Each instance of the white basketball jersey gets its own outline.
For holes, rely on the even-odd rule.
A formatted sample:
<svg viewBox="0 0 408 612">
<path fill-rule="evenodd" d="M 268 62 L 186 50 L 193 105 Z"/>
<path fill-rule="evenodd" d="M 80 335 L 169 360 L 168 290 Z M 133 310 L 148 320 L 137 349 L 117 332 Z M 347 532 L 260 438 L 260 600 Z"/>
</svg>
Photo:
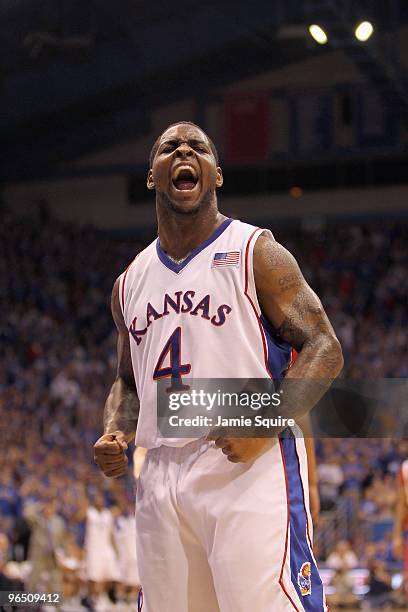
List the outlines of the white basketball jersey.
<svg viewBox="0 0 408 612">
<path fill-rule="evenodd" d="M 148 449 L 162 445 L 184 446 L 190 439 L 165 439 L 157 437 L 156 381 L 160 378 L 183 380 L 183 376 L 194 378 L 254 378 L 279 377 L 289 364 L 291 348 L 273 338 L 273 330 L 262 314 L 257 298 L 253 270 L 253 251 L 256 240 L 264 230 L 236 220 L 226 219 L 205 242 L 198 247 L 181 263 L 177 264 L 161 249 L 159 238 L 141 252 L 120 277 L 119 293 L 124 320 L 129 332 L 133 370 L 140 404 L 140 410 L 135 443 Z"/>
</svg>

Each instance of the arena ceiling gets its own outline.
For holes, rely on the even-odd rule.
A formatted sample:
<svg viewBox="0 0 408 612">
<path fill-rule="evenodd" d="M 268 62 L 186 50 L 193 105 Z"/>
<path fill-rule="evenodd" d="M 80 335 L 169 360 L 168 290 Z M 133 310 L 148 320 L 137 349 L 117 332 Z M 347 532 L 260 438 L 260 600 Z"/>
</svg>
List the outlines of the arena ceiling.
<svg viewBox="0 0 408 612">
<path fill-rule="evenodd" d="M 313 15 L 336 21 L 341 39 L 342 17 L 358 18 L 359 14 L 370 15 L 385 27 L 395 27 L 408 21 L 408 7 L 397 0 L 385 3 L 381 0 L 370 0 L 356 3 L 349 0 L 217 0 L 191 0 L 187 3 L 144 0 L 4 0 L 0 3 L 0 139 L 2 146 L 0 165 L 0 181 L 47 176 L 60 163 L 130 136 L 136 136 L 149 129 L 150 109 L 188 95 L 207 97 L 213 87 L 321 52 L 306 36 L 298 35 Z"/>
</svg>

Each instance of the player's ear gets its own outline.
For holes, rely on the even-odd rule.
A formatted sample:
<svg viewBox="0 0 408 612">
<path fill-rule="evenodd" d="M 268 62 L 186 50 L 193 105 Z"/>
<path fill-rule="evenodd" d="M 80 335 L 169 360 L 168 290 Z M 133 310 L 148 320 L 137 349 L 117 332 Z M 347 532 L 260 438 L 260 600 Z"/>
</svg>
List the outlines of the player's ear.
<svg viewBox="0 0 408 612">
<path fill-rule="evenodd" d="M 217 167 L 216 170 L 216 187 L 219 188 L 223 185 L 223 176 L 222 171 L 220 167 Z"/>
<path fill-rule="evenodd" d="M 147 188 L 150 190 L 154 190 L 155 187 L 153 178 L 152 169 L 149 169 L 149 171 L 147 177 Z"/>
</svg>

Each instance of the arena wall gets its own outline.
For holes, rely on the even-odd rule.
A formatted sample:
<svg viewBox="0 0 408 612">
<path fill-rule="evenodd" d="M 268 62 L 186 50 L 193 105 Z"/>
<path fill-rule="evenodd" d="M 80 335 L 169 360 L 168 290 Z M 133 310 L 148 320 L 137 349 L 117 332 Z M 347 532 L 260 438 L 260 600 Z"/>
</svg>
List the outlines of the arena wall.
<svg viewBox="0 0 408 612">
<path fill-rule="evenodd" d="M 15 213 L 22 216 L 29 216 L 35 212 L 35 203 L 44 199 L 48 202 L 50 210 L 55 217 L 91 225 L 103 229 L 123 229 L 149 227 L 155 224 L 154 198 L 147 193 L 145 202 L 135 205 L 129 204 L 127 197 L 127 178 L 119 175 L 102 178 L 94 178 L 9 185 L 5 190 L 3 198 L 7 207 Z M 351 216 L 363 214 L 395 214 L 403 211 L 408 200 L 408 186 L 305 192 L 301 197 L 295 198 L 288 194 L 259 195 L 250 197 L 223 197 L 220 193 L 220 208 L 225 214 L 248 221 L 263 219 L 307 219 L 314 216 L 332 217 Z"/>
</svg>

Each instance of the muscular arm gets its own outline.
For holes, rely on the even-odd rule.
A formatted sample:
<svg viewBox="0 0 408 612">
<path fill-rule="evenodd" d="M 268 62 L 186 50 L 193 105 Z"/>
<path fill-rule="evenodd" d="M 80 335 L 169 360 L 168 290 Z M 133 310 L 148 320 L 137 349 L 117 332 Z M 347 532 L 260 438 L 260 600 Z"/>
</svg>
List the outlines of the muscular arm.
<svg viewBox="0 0 408 612">
<path fill-rule="evenodd" d="M 119 300 L 119 283 L 118 279 L 113 287 L 111 305 L 112 313 L 118 332 L 117 351 L 118 361 L 117 374 L 105 404 L 104 413 L 104 434 L 112 433 L 116 431 L 122 431 L 125 435 L 127 442 L 133 441 L 135 434 L 139 409 L 139 405 L 132 366 L 129 338 L 129 333 L 124 321 Z"/>
<path fill-rule="evenodd" d="M 298 354 L 296 361 L 286 374 L 281 386 L 282 398 L 278 413 L 285 419 L 293 419 L 297 422 L 305 418 L 313 407 L 325 393 L 333 380 L 342 369 L 343 359 L 340 344 L 318 298 L 306 282 L 294 257 L 283 247 L 268 235 L 264 234 L 257 239 L 254 251 L 254 270 L 256 290 L 261 309 L 277 332 L 278 336 L 297 350 Z M 224 436 L 215 439 L 215 443 L 231 462 L 246 461 L 252 460 L 266 449 L 271 441 L 265 438 L 233 438 Z M 277 437 L 284 427 L 277 427 L 274 432 Z"/>
<path fill-rule="evenodd" d="M 112 292 L 112 314 L 118 330 L 118 338 L 117 347 L 118 363 L 117 374 L 105 404 L 104 413 L 104 433 L 94 445 L 94 459 L 107 477 L 121 477 L 126 471 L 128 461 L 125 451 L 135 436 L 139 407 L 139 402 L 132 368 L 129 335 L 123 317 L 119 300 L 119 282 L 117 279 Z"/>
<path fill-rule="evenodd" d="M 275 329 L 278 337 L 290 344 L 298 353 L 297 359 L 287 373 L 282 385 L 283 393 L 283 401 L 280 407 L 282 416 L 297 420 L 307 415 L 317 402 L 324 394 L 343 367 L 343 359 L 340 344 L 330 323 L 319 299 L 306 282 L 294 257 L 281 245 L 273 240 L 270 236 L 263 234 L 257 240 L 254 251 L 254 271 L 257 294 L 262 310 Z M 297 379 L 297 383 L 290 383 L 291 379 Z"/>
</svg>

